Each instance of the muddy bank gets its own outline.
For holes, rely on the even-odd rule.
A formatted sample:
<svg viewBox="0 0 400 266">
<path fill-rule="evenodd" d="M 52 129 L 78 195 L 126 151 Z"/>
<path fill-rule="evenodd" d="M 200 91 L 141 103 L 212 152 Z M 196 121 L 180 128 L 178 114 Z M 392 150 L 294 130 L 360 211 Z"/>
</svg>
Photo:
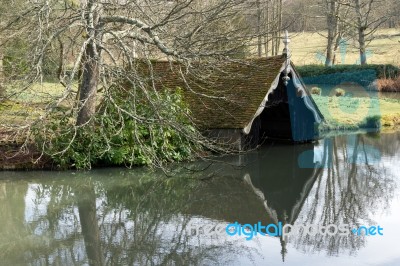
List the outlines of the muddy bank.
<svg viewBox="0 0 400 266">
<path fill-rule="evenodd" d="M 52 165 L 50 160 L 46 157 L 42 157 L 38 160 L 41 154 L 32 146 L 27 149 L 21 149 L 21 145 L 15 144 L 0 144 L 0 170 L 48 170 L 52 169 Z"/>
</svg>

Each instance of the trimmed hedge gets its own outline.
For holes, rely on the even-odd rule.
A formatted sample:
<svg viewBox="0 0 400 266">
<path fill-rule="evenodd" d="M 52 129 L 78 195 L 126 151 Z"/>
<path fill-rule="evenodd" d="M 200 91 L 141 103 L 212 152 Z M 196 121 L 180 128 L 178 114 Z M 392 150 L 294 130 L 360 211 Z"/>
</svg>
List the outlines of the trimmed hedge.
<svg viewBox="0 0 400 266">
<path fill-rule="evenodd" d="M 346 72 L 342 73 L 322 74 L 315 76 L 307 77 L 303 77 L 303 81 L 307 84 L 321 84 L 337 86 L 337 85 L 345 83 L 353 83 L 358 84 L 364 87 L 369 87 L 369 85 L 373 83 L 378 78 L 377 73 L 373 70 L 358 70 L 360 71 Z"/>
<path fill-rule="evenodd" d="M 342 73 L 348 73 L 352 72 L 353 73 L 363 71 L 374 71 L 376 75 L 376 78 L 395 78 L 399 76 L 400 72 L 400 68 L 390 64 L 384 65 L 380 65 L 372 64 L 370 65 L 363 65 L 365 66 L 357 65 L 337 65 L 330 67 L 326 67 L 322 65 L 313 65 L 297 66 L 296 68 L 299 73 L 303 78 L 310 77 L 317 77 L 322 75 L 326 75 Z"/>
</svg>

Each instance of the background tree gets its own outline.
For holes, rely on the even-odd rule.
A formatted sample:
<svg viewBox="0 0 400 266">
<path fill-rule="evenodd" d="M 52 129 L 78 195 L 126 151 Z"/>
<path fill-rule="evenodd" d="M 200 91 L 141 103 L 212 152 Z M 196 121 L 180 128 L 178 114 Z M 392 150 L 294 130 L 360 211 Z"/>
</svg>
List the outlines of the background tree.
<svg viewBox="0 0 400 266">
<path fill-rule="evenodd" d="M 327 47 L 326 60 L 325 65 L 327 66 L 331 66 L 333 61 L 334 45 L 338 36 L 338 27 L 339 23 L 338 22 L 338 18 L 340 10 L 340 4 L 335 0 L 325 0 L 325 2 L 327 13 L 327 28 L 328 28 Z"/>
<path fill-rule="evenodd" d="M 283 22 L 283 0 L 255 0 L 248 3 L 244 13 L 246 14 L 248 27 L 254 32 L 255 45 L 251 45 L 256 48 L 256 53 L 258 57 L 273 55 L 277 55 L 281 52 L 280 50 L 281 36 L 283 31 L 290 23 L 286 21 L 285 26 Z"/>
<path fill-rule="evenodd" d="M 379 27 L 381 25 L 387 21 L 389 17 L 387 15 L 379 17 L 374 17 L 372 16 L 375 10 L 378 9 L 380 4 L 382 4 L 381 1 L 373 0 L 364 1 L 362 0 L 355 0 L 355 4 L 354 6 L 355 10 L 356 22 L 356 27 L 358 34 L 358 39 L 361 65 L 367 64 L 367 60 L 366 51 L 367 42 L 371 39 L 374 33 Z"/>
<path fill-rule="evenodd" d="M 396 15 L 386 4 L 384 0 L 355 0 L 353 1 L 345 1 L 339 2 L 339 5 L 345 6 L 350 8 L 350 15 L 344 18 L 338 17 L 341 21 L 349 26 L 354 32 L 354 37 L 357 41 L 358 45 L 357 49 L 359 50 L 360 58 L 360 64 L 363 65 L 367 64 L 367 55 L 366 50 L 369 43 L 374 39 L 376 31 L 384 25 L 391 18 Z"/>
</svg>

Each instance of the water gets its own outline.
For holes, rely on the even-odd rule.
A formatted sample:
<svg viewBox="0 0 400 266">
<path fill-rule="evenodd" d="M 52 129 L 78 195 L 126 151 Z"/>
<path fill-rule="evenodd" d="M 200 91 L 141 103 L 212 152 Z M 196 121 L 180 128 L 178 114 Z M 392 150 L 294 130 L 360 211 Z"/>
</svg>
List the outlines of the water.
<svg viewBox="0 0 400 266">
<path fill-rule="evenodd" d="M 168 179 L 163 173 L 143 169 L 129 170 L 116 168 L 95 170 L 87 172 L 0 172 L 0 265 L 340 265 L 400 265 L 399 241 L 400 207 L 400 133 L 380 134 L 371 133 L 328 138 L 313 144 L 295 145 L 269 144 L 259 151 L 240 156 L 227 156 L 214 162 L 201 162 L 177 167 Z M 304 234 L 289 237 L 257 236 L 248 241 L 244 236 L 229 236 L 225 233 L 207 234 L 207 228 L 196 230 L 203 225 L 215 226 L 219 225 L 226 226 L 231 223 L 254 224 L 260 221 L 265 224 L 282 222 L 286 224 L 325 224 L 378 225 L 383 228 L 383 236 L 348 235 L 344 236 L 308 236 Z"/>
</svg>

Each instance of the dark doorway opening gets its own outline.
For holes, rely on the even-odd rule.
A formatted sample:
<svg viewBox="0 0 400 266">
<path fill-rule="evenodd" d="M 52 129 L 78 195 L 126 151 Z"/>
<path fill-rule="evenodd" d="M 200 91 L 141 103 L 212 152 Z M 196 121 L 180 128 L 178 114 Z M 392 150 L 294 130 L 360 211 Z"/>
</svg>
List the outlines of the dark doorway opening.
<svg viewBox="0 0 400 266">
<path fill-rule="evenodd" d="M 309 142 L 314 140 L 316 136 L 315 127 L 316 120 L 312 111 L 306 106 L 304 97 L 311 97 L 308 95 L 304 95 L 298 91 L 293 82 L 292 75 L 289 75 L 290 79 L 289 84 L 286 86 L 283 81 L 283 72 L 280 76 L 279 83 L 273 92 L 268 95 L 268 100 L 262 113 L 254 120 L 248 139 L 248 145 L 254 147 L 261 144 L 267 140 L 275 140 L 295 142 Z"/>
</svg>

